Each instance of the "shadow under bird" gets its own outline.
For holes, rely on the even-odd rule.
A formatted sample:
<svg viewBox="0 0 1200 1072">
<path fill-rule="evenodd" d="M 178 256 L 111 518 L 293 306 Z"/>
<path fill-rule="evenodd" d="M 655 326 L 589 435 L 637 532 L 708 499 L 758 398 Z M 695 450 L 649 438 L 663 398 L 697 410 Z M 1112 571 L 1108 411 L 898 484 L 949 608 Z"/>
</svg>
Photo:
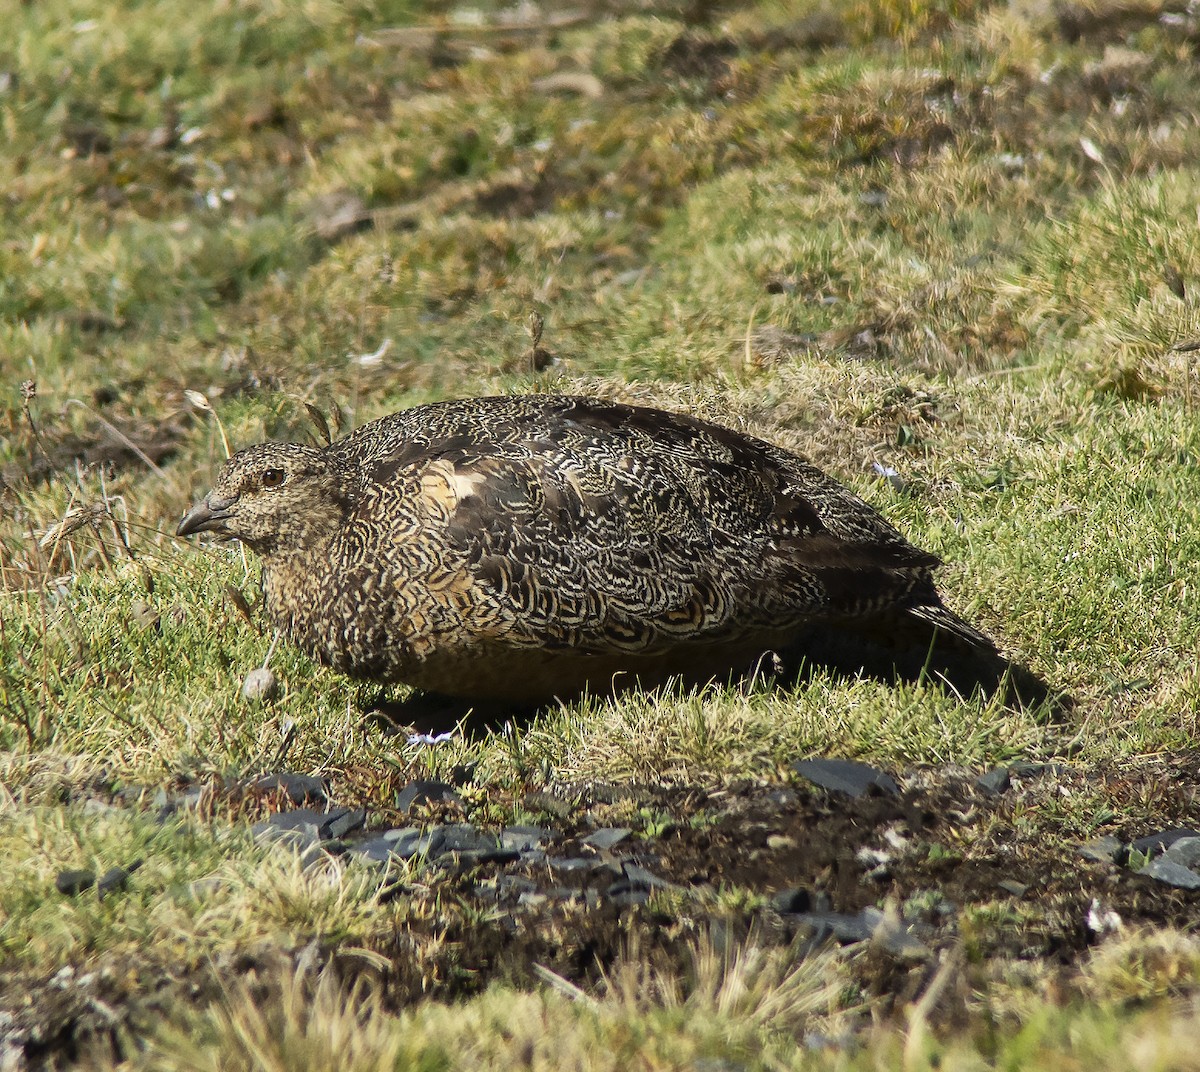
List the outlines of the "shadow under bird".
<svg viewBox="0 0 1200 1072">
<path fill-rule="evenodd" d="M 473 701 L 532 704 L 678 680 L 689 686 L 753 668 L 768 650 L 857 672 L 882 659 L 898 668 L 927 669 L 932 645 L 970 654 L 984 671 L 970 680 L 996 686 L 1008 667 L 991 641 L 944 606 L 932 581 L 938 558 L 911 545 L 872 508 L 801 457 L 765 442 L 689 416 L 584 397 L 534 395 L 467 399 L 421 406 L 383 418 L 324 448 L 264 442 L 229 458 L 208 495 L 182 518 L 179 536 L 208 531 L 242 542 L 262 558 L 266 608 L 272 622 L 314 659 L 348 675 Z"/>
</svg>

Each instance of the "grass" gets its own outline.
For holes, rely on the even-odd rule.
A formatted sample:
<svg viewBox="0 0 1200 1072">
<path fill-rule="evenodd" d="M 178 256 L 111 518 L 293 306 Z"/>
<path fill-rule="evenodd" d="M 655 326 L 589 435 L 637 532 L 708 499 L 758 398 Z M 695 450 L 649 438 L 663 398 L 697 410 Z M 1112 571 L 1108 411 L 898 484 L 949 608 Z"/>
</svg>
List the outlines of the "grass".
<svg viewBox="0 0 1200 1072">
<path fill-rule="evenodd" d="M 88 795 L 201 784 L 282 767 L 327 775 L 338 797 L 384 809 L 407 780 L 474 769 L 466 814 L 483 823 L 518 819 L 528 790 L 591 781 L 719 788 L 783 777 L 795 757 L 834 752 L 898 767 L 1056 759 L 1079 771 L 1140 769 L 1194 746 L 1200 691 L 1191 564 L 1199 556 L 1195 353 L 1175 346 L 1198 335 L 1195 17 L 1151 0 L 1068 6 L 927 2 L 620 6 L 553 30 L 505 29 L 499 8 L 452 14 L 414 3 L 300 5 L 55 0 L 19 9 L 0 53 L 0 188 L 0 848 L 16 865 L 0 875 L 0 975 L 48 978 L 68 964 L 113 963 L 148 945 L 197 965 L 264 941 L 288 948 L 313 938 L 383 950 L 413 902 L 384 903 L 370 882 L 309 872 L 237 832 L 253 812 L 216 801 L 199 817 L 161 826 L 140 809 L 87 810 Z M 577 704 L 436 749 L 415 748 L 363 716 L 371 692 L 308 663 L 230 593 L 255 601 L 256 566 L 239 552 L 180 544 L 169 533 L 230 448 L 265 438 L 320 438 L 310 407 L 337 433 L 401 406 L 455 394 L 553 389 L 590 391 L 716 418 L 808 454 L 944 560 L 947 601 L 1076 702 L 1066 723 L 935 689 L 820 676 L 800 688 L 757 687 Z M 664 1068 L 716 1056 L 750 1067 L 836 1066 L 1045 1067 L 1070 1052 L 1162 1068 L 1191 1067 L 1185 1003 L 1195 992 L 1194 950 L 1178 969 L 1135 964 L 1128 986 L 1101 956 L 1067 982 L 1064 1003 L 1019 1028 L 966 1001 L 963 1022 L 936 1041 L 895 1023 L 858 1034 L 860 1048 L 784 1052 L 772 1026 L 735 1029 L 678 999 L 643 1008 L 615 983 L 600 997 L 504 988 L 449 1011 L 436 1003 L 401 1011 L 304 976 L 261 1003 L 233 999 L 201 1013 L 194 1053 L 168 1033 L 145 1060 L 189 1067 L 293 1067 L 295 1045 L 319 1068 L 371 1023 L 363 1065 L 446 1067 L 480 1059 L 459 1028 L 465 1014 L 503 1060 L 559 1068 L 530 1038 L 548 1032 L 585 1051 Z M 1071 797 L 1010 818 L 1024 846 L 1131 828 L 1166 808 L 1111 779 L 1082 777 Z M 58 902 L 45 894 L 59 868 L 124 863 L 144 857 L 134 895 Z M 961 982 L 1016 1008 L 1042 990 L 1012 977 Z M 240 680 L 268 660 L 283 686 L 274 702 L 247 705 Z M 529 314 L 544 316 L 549 368 L 530 368 Z M 495 1024 L 506 1009 L 525 1026 L 507 1039 Z M 897 470 L 898 486 L 876 477 L 872 462 Z M 1005 834 L 980 822 L 980 847 Z"/>
</svg>

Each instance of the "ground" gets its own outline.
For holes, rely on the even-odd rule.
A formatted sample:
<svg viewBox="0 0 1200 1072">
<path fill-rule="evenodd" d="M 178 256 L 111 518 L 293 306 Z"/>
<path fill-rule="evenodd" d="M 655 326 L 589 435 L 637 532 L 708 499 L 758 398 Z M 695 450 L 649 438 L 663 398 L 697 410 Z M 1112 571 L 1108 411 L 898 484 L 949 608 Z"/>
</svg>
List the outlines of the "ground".
<svg viewBox="0 0 1200 1072">
<path fill-rule="evenodd" d="M 552 9 L 324 2 L 299 5 L 54 0 L 20 9 L 0 57 L 0 204 L 0 855 L 0 1068 L 640 1067 L 644 1068 L 1197 1066 L 1192 1008 L 1200 972 L 1188 839 L 1197 815 L 1196 435 L 1198 18 L 1181 2 L 616 3 Z M 379 691 L 315 667 L 265 626 L 253 556 L 170 535 L 230 449 L 266 438 L 320 442 L 401 406 L 456 394 L 580 390 L 714 418 L 807 454 L 947 563 L 938 579 L 949 603 L 1059 697 L 1041 705 L 831 672 L 571 705 L 476 726 L 427 745 L 378 715 Z M 896 781 L 858 797 L 811 784 L 794 764 L 823 756 L 864 761 Z M 243 695 L 246 675 L 268 666 L 278 685 L 262 698 Z M 384 837 L 417 848 L 383 867 Z M 412 785 L 447 787 L 409 806 Z"/>
</svg>

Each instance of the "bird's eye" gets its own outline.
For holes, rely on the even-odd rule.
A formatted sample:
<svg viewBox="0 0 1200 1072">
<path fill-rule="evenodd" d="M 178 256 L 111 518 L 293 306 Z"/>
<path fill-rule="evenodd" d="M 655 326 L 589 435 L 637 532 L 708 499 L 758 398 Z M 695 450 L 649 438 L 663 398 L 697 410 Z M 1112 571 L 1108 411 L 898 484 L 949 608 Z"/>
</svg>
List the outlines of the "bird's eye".
<svg viewBox="0 0 1200 1072">
<path fill-rule="evenodd" d="M 268 468 L 263 471 L 261 478 L 262 486 L 266 488 L 274 488 L 279 486 L 284 482 L 286 475 L 285 470 L 278 468 Z"/>
</svg>

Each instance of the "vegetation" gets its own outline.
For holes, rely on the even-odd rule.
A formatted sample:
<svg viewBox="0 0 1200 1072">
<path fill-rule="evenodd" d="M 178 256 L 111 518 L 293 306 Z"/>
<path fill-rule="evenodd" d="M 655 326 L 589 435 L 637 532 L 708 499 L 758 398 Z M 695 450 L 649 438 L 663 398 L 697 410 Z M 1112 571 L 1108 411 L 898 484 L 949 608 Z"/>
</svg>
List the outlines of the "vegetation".
<svg viewBox="0 0 1200 1072">
<path fill-rule="evenodd" d="M 1189 1010 L 1200 968 L 1194 940 L 1170 927 L 1126 932 L 1057 975 L 1043 960 L 964 966 L 965 946 L 884 1016 L 852 955 L 790 960 L 754 937 L 733 953 L 688 930 L 692 958 L 659 965 L 633 943 L 604 979 L 501 982 L 454 1007 L 437 938 L 396 944 L 414 918 L 479 911 L 451 898 L 389 898 L 368 873 L 335 862 L 317 870 L 250 837 L 245 826 L 282 802 L 224 792 L 235 778 L 285 768 L 329 777 L 337 800 L 385 811 L 412 778 L 460 779 L 467 817 L 480 824 L 528 821 L 530 791 L 594 781 L 704 788 L 787 780 L 790 760 L 819 753 L 861 757 L 898 770 L 1052 760 L 1082 776 L 1004 822 L 1049 868 L 1080 839 L 1194 816 L 1196 784 L 1174 785 L 1161 765 L 1195 747 L 1200 699 L 1196 408 L 1200 278 L 1197 14 L 1174 0 L 615 3 L 552 11 L 407 3 L 45 0 L 11 7 L 0 58 L 0 766 L 0 994 L 8 997 L 67 972 L 196 972 L 198 991 L 169 1005 L 165 1032 L 129 1020 L 121 1058 L 151 1068 L 572 1067 L 602 1054 L 616 1067 L 1056 1067 L 1068 1051 L 1110 1067 L 1193 1068 L 1199 1060 Z M 806 683 L 585 702 L 431 748 L 412 743 L 365 714 L 377 692 L 319 668 L 273 638 L 256 609 L 256 566 L 236 549 L 177 542 L 173 526 L 231 448 L 265 438 L 318 439 L 434 396 L 549 389 L 594 392 L 717 418 L 808 454 L 946 562 L 941 583 L 952 606 L 1074 702 L 1063 718 L 937 688 L 817 675 Z M 145 862 L 122 897 L 63 899 L 52 891 L 58 870 Z M 373 974 L 408 956 L 432 1000 L 398 1009 Z M 982 860 L 1009 831 L 983 815 L 957 858 Z M 241 698 L 244 674 L 269 663 L 283 691 L 264 704 Z M 358 955 L 361 971 L 304 966 L 309 942 Z M 201 787 L 194 812 L 160 823 L 154 796 Z M 1023 920 L 976 905 L 979 926 L 1040 926 L 1040 904 Z M 755 891 L 729 890 L 727 904 L 753 907 Z"/>
</svg>

